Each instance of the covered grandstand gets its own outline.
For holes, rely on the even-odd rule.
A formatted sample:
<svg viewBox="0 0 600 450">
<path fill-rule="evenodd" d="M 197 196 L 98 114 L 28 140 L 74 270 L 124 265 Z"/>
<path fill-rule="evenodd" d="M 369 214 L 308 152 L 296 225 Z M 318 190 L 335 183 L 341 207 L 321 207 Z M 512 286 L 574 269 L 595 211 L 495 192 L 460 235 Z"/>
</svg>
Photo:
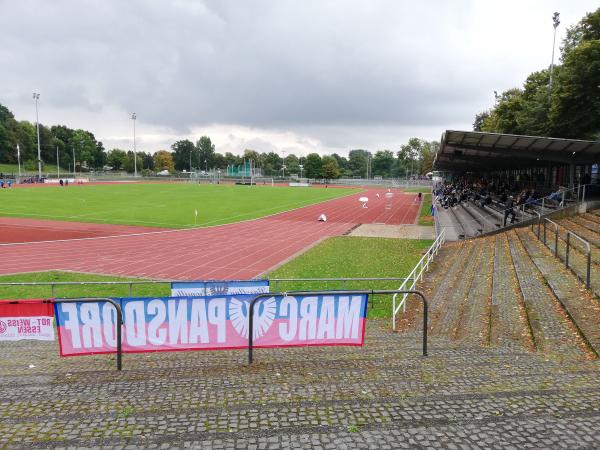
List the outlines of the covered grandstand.
<svg viewBox="0 0 600 450">
<path fill-rule="evenodd" d="M 440 147 L 434 160 L 434 169 L 442 172 L 457 173 L 471 172 L 517 180 L 528 180 L 549 189 L 561 185 L 573 186 L 582 182 L 586 173 L 590 175 L 591 184 L 598 184 L 598 164 L 600 160 L 600 142 L 580 140 L 493 133 L 484 132 L 447 130 L 442 136 Z"/>
<path fill-rule="evenodd" d="M 540 215 L 597 197 L 600 192 L 598 165 L 600 161 L 600 142 L 580 140 L 480 132 L 447 130 L 442 136 L 440 147 L 434 159 L 434 170 L 444 180 L 446 188 L 437 190 L 437 227 L 446 229 L 450 240 L 474 236 L 503 228 L 509 219 L 513 223 L 513 211 L 517 222 L 535 219 Z"/>
</svg>

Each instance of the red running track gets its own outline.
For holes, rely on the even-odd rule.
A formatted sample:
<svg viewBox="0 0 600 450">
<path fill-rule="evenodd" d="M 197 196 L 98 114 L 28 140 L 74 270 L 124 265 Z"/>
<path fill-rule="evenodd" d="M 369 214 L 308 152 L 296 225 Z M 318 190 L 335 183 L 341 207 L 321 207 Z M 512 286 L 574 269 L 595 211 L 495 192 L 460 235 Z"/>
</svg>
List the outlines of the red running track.
<svg viewBox="0 0 600 450">
<path fill-rule="evenodd" d="M 130 234 L 164 230 L 164 228 L 112 225 L 92 223 L 44 220 L 0 217 L 0 243 L 14 243 L 44 241 L 50 240 L 54 241 L 59 240 Z"/>
<path fill-rule="evenodd" d="M 1 258 L 0 274 L 60 270 L 162 279 L 244 279 L 256 277 L 323 238 L 343 234 L 359 223 L 382 223 L 391 224 L 414 223 L 420 206 L 415 200 L 416 194 L 406 194 L 395 190 L 391 209 L 386 209 L 385 189 L 370 189 L 365 192 L 290 211 L 259 219 L 208 228 L 160 231 L 156 232 L 58 241 L 0 245 Z M 370 198 L 368 209 L 362 208 L 358 200 L 362 195 Z M 318 215 L 325 213 L 328 222 L 317 222 Z M 65 222 L 57 222 L 57 226 L 63 227 Z"/>
</svg>

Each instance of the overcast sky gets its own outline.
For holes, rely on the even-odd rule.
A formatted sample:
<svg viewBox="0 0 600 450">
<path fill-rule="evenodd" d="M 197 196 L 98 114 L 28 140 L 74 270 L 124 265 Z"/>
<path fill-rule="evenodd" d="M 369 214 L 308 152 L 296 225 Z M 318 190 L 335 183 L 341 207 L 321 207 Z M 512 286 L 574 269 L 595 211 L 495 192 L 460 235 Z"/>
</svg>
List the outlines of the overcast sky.
<svg viewBox="0 0 600 450">
<path fill-rule="evenodd" d="M 412 136 L 437 140 L 445 129 L 471 129 L 474 115 L 494 104 L 493 92 L 521 85 L 528 73 L 549 66 L 552 49 L 552 12 L 562 13 L 556 48 L 568 27 L 599 6 L 597 1 L 580 0 L 422 1 L 384 0 L 156 1 L 108 0 L 88 1 L 0 0 L 0 102 L 11 109 L 18 119 L 36 121 L 32 92 L 40 92 L 40 121 L 45 124 L 63 124 L 92 131 L 107 147 L 132 148 L 132 111 L 137 113 L 137 149 L 145 151 L 168 149 L 175 140 L 209 135 L 219 151 L 241 153 L 245 148 L 301 154 L 342 152 L 355 148 L 396 150 Z"/>
</svg>

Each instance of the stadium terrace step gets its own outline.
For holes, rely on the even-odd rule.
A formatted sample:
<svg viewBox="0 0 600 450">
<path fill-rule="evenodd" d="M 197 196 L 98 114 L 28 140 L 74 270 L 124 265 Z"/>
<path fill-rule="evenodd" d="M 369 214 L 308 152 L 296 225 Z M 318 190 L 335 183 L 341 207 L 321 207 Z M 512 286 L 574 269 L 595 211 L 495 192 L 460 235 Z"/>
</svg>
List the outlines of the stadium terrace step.
<svg viewBox="0 0 600 450">
<path fill-rule="evenodd" d="M 570 218 L 566 219 L 558 220 L 558 224 L 583 238 L 598 249 L 600 246 L 600 234 L 590 229 L 584 225 Z M 577 244 L 578 242 L 574 243 Z"/>
<path fill-rule="evenodd" d="M 570 217 L 569 220 L 587 229 L 595 234 L 600 239 L 600 221 L 598 222 L 591 220 L 584 214 L 576 216 Z"/>
<path fill-rule="evenodd" d="M 595 224 L 600 224 L 600 216 L 595 214 L 592 214 L 591 212 L 587 212 L 585 213 L 580 215 L 580 217 L 585 218 L 587 221 L 597 223 Z"/>
<path fill-rule="evenodd" d="M 492 346 L 499 346 L 518 349 L 524 349 L 534 350 L 534 345 L 532 332 L 528 322 L 527 313 L 513 264 L 506 233 L 502 233 L 495 236 L 495 247 L 491 315 L 490 322 L 491 326 L 490 333 L 490 342 Z"/>
<path fill-rule="evenodd" d="M 548 286 L 524 248 L 515 231 L 509 231 L 507 234 L 512 260 L 517 276 L 528 318 L 533 334 L 536 347 L 542 351 L 553 352 L 564 354 L 583 355 L 586 350 L 585 344 L 578 335 L 576 328 L 564 312 L 559 301 Z"/>
<path fill-rule="evenodd" d="M 459 321 L 461 309 L 463 304 L 466 300 L 473 284 L 477 272 L 478 266 L 481 262 L 481 257 L 483 246 L 483 240 L 477 240 L 476 242 L 470 243 L 468 252 L 457 267 L 458 272 L 455 276 L 452 285 L 448 289 L 443 297 L 436 295 L 436 300 L 433 304 L 431 327 L 432 333 L 452 338 L 456 337 L 460 325 Z"/>
<path fill-rule="evenodd" d="M 472 284 L 467 296 L 461 306 L 460 314 L 456 329 L 455 337 L 463 342 L 467 345 L 489 345 L 490 340 L 492 285 L 494 262 L 494 246 L 495 238 L 486 238 L 482 240 L 482 248 L 477 270 Z"/>
<path fill-rule="evenodd" d="M 562 263 L 553 255 L 549 249 L 542 244 L 532 232 L 527 229 L 516 230 L 517 234 L 532 260 L 544 277 L 569 316 L 577 327 L 582 337 L 590 346 L 596 354 L 596 356 L 600 355 L 600 314 L 600 304 L 575 275 L 564 267 Z"/>
</svg>

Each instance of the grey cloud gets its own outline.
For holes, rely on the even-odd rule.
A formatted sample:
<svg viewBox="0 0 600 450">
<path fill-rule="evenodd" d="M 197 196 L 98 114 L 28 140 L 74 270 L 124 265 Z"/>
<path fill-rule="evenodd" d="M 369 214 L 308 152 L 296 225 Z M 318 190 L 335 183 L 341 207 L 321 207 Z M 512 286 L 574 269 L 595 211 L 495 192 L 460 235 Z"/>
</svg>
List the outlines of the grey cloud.
<svg viewBox="0 0 600 450">
<path fill-rule="evenodd" d="M 547 63 L 538 50 L 550 44 L 531 34 L 549 21 L 548 12 L 560 7 L 573 23 L 594 6 L 592 1 L 478 2 L 474 1 L 306 0 L 122 1 L 111 0 L 71 1 L 0 0 L 0 37 L 4 48 L 0 52 L 5 69 L 0 72 L 0 103 L 8 101 L 19 105 L 28 100 L 19 93 L 40 90 L 46 103 L 57 110 L 81 109 L 94 112 L 136 111 L 141 122 L 184 135 L 195 128 L 216 124 L 310 132 L 307 138 L 320 140 L 325 145 L 354 147 L 351 137 L 367 144 L 380 142 L 377 130 L 441 130 L 450 123 L 469 126 L 475 113 L 492 104 L 491 92 L 519 84 L 529 72 Z M 275 147 L 263 139 L 261 145 Z M 512 21 L 505 27 L 504 17 Z"/>
</svg>

